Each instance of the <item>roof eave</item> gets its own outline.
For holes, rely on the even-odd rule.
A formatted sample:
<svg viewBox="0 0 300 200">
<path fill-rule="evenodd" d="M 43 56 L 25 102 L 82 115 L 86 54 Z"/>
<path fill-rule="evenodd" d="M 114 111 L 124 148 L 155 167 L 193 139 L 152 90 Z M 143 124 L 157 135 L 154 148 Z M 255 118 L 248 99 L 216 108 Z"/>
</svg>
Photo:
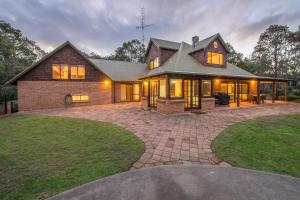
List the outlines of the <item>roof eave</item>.
<svg viewBox="0 0 300 200">
<path fill-rule="evenodd" d="M 139 80 L 140 80 L 157 76 L 165 74 L 173 74 L 190 75 L 208 76 L 211 77 L 218 77 L 235 78 L 247 79 L 262 80 L 281 81 L 292 81 L 292 79 L 279 78 L 267 77 L 258 76 L 254 75 L 253 76 L 235 75 L 225 75 L 207 74 L 200 73 L 186 72 L 182 72 L 178 71 L 174 72 L 170 71 L 162 71 L 164 72 L 159 72 L 155 74 L 145 76 L 140 78 Z"/>
</svg>

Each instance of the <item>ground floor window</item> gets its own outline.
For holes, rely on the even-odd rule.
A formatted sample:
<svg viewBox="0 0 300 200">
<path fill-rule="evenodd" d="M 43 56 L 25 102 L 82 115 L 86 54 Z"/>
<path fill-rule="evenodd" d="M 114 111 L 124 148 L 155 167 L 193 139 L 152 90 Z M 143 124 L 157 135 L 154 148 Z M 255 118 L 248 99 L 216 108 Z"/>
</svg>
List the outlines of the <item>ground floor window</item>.
<svg viewBox="0 0 300 200">
<path fill-rule="evenodd" d="M 147 97 L 148 95 L 148 83 L 149 82 L 145 81 L 143 83 L 143 96 Z"/>
<path fill-rule="evenodd" d="M 173 98 L 178 98 L 182 97 L 182 79 L 171 79 L 170 82 L 170 97 Z"/>
<path fill-rule="evenodd" d="M 72 95 L 72 102 L 76 103 L 77 102 L 88 102 L 89 100 L 89 96 L 87 95 Z"/>
<path fill-rule="evenodd" d="M 166 98 L 166 80 L 159 80 L 159 97 Z"/>
<path fill-rule="evenodd" d="M 211 95 L 212 85 L 211 80 L 202 80 L 202 96 L 205 97 L 210 97 Z"/>
</svg>

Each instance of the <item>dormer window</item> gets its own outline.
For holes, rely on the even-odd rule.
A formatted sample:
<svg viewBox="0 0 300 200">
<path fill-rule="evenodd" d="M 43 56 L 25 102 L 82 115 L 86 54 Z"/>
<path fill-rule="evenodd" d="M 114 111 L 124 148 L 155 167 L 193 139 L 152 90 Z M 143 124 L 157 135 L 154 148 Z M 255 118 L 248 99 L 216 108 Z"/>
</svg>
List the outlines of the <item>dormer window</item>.
<svg viewBox="0 0 300 200">
<path fill-rule="evenodd" d="M 213 42 L 213 46 L 216 50 L 218 47 L 218 42 L 216 41 Z"/>
<path fill-rule="evenodd" d="M 153 69 L 159 67 L 159 57 L 157 57 L 149 61 L 149 69 Z"/>
<path fill-rule="evenodd" d="M 207 52 L 207 63 L 210 64 L 219 65 L 223 65 L 224 63 L 223 54 L 219 53 L 209 52 Z"/>
</svg>

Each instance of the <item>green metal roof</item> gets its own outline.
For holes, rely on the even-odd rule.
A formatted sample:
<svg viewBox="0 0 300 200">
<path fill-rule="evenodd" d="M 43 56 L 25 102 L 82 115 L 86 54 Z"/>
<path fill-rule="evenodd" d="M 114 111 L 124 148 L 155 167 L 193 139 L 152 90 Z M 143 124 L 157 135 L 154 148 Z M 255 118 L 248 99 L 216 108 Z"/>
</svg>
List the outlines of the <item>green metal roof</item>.
<svg viewBox="0 0 300 200">
<path fill-rule="evenodd" d="M 180 44 L 181 43 L 171 41 L 165 40 L 154 38 L 150 38 L 150 42 L 151 40 L 156 46 L 161 48 L 172 49 L 177 50 L 179 48 Z"/>
<path fill-rule="evenodd" d="M 170 58 L 161 66 L 149 71 L 145 77 L 155 76 L 157 75 L 169 73 L 187 74 L 202 75 L 217 76 L 240 77 L 257 78 L 257 76 L 234 65 L 227 63 L 227 66 L 225 68 L 221 68 L 208 66 L 203 65 L 189 54 L 194 48 L 189 44 L 182 42 L 177 52 Z"/>
<path fill-rule="evenodd" d="M 119 61 L 100 59 L 93 59 L 89 58 L 90 61 L 103 72 L 111 78 L 112 80 L 117 81 L 139 81 L 139 78 L 146 75 L 148 71 L 147 65 L 143 63 L 138 63 Z"/>
</svg>

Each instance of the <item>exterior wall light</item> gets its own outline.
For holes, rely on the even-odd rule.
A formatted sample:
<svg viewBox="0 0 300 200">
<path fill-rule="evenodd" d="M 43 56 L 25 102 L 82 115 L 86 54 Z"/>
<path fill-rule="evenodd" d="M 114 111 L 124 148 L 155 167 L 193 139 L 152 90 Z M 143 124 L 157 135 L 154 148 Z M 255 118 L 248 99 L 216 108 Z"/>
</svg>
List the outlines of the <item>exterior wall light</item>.
<svg viewBox="0 0 300 200">
<path fill-rule="evenodd" d="M 104 85 L 108 85 L 108 81 L 103 82 L 106 84 Z"/>
</svg>

